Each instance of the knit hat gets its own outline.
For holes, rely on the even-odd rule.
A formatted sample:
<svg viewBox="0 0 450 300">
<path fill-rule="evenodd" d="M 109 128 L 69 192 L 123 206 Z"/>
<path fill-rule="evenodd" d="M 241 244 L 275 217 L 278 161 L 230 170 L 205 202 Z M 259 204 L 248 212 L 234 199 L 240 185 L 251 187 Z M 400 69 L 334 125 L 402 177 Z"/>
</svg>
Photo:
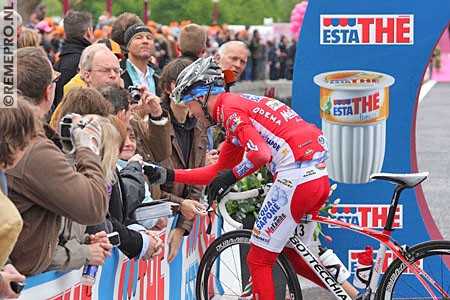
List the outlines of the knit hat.
<svg viewBox="0 0 450 300">
<path fill-rule="evenodd" d="M 127 49 L 129 45 L 132 40 L 136 35 L 144 32 L 145 33 L 150 33 L 148 34 L 152 35 L 152 33 L 149 27 L 143 24 L 134 24 L 136 25 L 131 25 L 126 31 L 124 35 L 124 45 L 125 45 Z"/>
</svg>

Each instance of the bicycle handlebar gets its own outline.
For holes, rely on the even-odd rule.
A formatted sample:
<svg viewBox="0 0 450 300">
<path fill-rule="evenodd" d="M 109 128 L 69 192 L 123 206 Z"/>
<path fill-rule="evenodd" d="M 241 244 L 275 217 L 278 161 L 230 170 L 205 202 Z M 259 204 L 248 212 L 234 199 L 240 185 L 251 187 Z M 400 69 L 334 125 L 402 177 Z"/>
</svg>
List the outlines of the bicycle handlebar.
<svg viewBox="0 0 450 300">
<path fill-rule="evenodd" d="M 238 222 L 231 217 L 226 208 L 226 203 L 230 200 L 236 200 L 247 199 L 259 196 L 260 195 L 264 195 L 268 191 L 263 187 L 257 188 L 251 190 L 240 192 L 230 192 L 224 196 L 220 202 L 219 201 L 218 209 L 221 215 L 225 221 L 233 227 L 237 229 L 243 229 L 243 224 Z"/>
</svg>

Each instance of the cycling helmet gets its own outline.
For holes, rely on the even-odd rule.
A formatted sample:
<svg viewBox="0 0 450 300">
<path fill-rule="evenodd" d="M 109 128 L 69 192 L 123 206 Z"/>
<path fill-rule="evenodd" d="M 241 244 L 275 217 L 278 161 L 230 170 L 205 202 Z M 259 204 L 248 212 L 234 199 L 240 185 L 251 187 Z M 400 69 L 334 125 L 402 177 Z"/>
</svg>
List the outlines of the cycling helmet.
<svg viewBox="0 0 450 300">
<path fill-rule="evenodd" d="M 212 90 L 211 94 L 217 94 L 224 91 L 222 89 L 218 89 L 213 87 L 219 87 L 223 88 L 225 84 L 224 80 L 224 76 L 220 66 L 214 59 L 212 56 L 207 58 L 200 58 L 184 69 L 179 75 L 177 79 L 175 88 L 172 92 L 171 98 L 177 103 L 186 102 L 193 100 L 193 96 L 197 97 L 205 95 L 204 88 L 197 89 L 197 93 L 192 93 L 195 87 L 212 86 Z M 184 97 L 189 94 L 191 96 Z"/>
</svg>

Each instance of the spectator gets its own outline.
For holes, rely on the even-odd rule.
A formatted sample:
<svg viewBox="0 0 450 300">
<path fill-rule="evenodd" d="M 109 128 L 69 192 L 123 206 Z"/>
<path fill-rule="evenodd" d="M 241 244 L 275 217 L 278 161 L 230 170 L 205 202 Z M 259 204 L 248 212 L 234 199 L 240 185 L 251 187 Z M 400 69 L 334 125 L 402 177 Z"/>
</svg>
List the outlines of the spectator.
<svg viewBox="0 0 450 300">
<path fill-rule="evenodd" d="M 113 108 L 111 104 L 102 97 L 102 96 L 96 89 L 87 87 L 89 88 L 74 88 L 69 91 L 65 97 L 60 107 L 61 117 L 62 117 L 69 113 L 76 113 L 80 115 L 93 114 L 101 116 L 106 117 L 113 112 Z M 58 123 L 59 123 L 60 119 L 57 119 Z"/>
<path fill-rule="evenodd" d="M 279 65 L 280 63 L 279 70 L 279 78 L 282 79 L 286 79 L 287 77 L 287 73 L 288 69 L 287 68 L 288 50 L 288 46 L 289 42 L 287 37 L 283 35 L 282 35 L 278 44 L 279 55 Z"/>
<path fill-rule="evenodd" d="M 287 62 L 287 77 L 285 77 L 289 80 L 292 80 L 293 76 L 293 72 L 295 63 L 295 59 L 296 53 L 297 43 L 296 39 L 293 39 L 292 43 L 289 47 L 288 49 Z"/>
<path fill-rule="evenodd" d="M 266 48 L 265 44 L 260 35 L 259 31 L 255 29 L 253 33 L 253 36 L 251 40 L 249 49 L 250 49 L 252 61 L 252 66 L 251 79 L 252 81 L 259 80 L 264 80 L 266 71 L 265 68 L 265 64 Z"/>
<path fill-rule="evenodd" d="M 145 86 L 150 93 L 159 96 L 161 92 L 158 85 L 158 80 L 160 73 L 159 67 L 149 61 L 154 54 L 154 45 L 153 36 L 148 26 L 137 24 L 129 27 L 125 33 L 125 45 L 128 52 L 128 59 L 122 63 L 122 67 L 125 71 L 122 76 L 124 83 L 124 87 L 127 88 L 131 86 L 141 85 Z"/>
<path fill-rule="evenodd" d="M 268 51 L 269 74 L 269 79 L 271 80 L 275 80 L 279 79 L 280 69 L 280 64 L 279 60 L 278 51 L 274 41 L 267 41 Z"/>
<path fill-rule="evenodd" d="M 16 298 L 20 296 L 12 290 L 10 284 L 12 281 L 21 282 L 25 280 L 24 276 L 18 272 L 10 262 L 7 262 L 7 258 L 10 254 L 22 229 L 23 222 L 19 212 L 15 206 L 7 197 L 7 189 L 5 176 L 3 172 L 12 167 L 21 159 L 29 144 L 32 138 L 35 137 L 40 126 L 37 121 L 37 117 L 35 112 L 28 102 L 24 100 L 22 96 L 18 96 L 17 109 L 3 108 L 0 109 L 0 131 L 3 135 L 0 139 L 0 212 L 1 216 L 0 237 L 0 275 L 0 298 Z"/>
<path fill-rule="evenodd" d="M 31 47 L 39 47 L 39 36 L 35 30 L 25 28 L 27 29 L 23 29 L 20 37 L 18 43 L 18 48 Z"/>
<path fill-rule="evenodd" d="M 80 59 L 80 72 L 73 78 L 72 78 L 64 88 L 64 94 L 73 87 L 85 87 L 87 86 L 96 88 L 97 87 L 104 84 L 114 84 L 119 85 L 121 84 L 120 73 L 121 71 L 119 62 L 116 56 L 103 44 L 95 44 L 87 47 L 83 52 Z M 60 103 L 56 108 L 51 119 L 50 124 L 52 128 L 56 128 L 57 125 L 56 121 L 63 117 L 60 114 Z"/>
<path fill-rule="evenodd" d="M 181 53 L 180 58 L 186 58 L 194 61 L 205 53 L 206 49 L 206 39 L 207 37 L 205 29 L 199 25 L 195 24 L 188 24 L 181 29 L 178 36 L 178 48 Z"/>
<path fill-rule="evenodd" d="M 115 115 L 120 118 L 127 128 L 130 123 L 136 134 L 137 152 L 142 156 L 144 161 L 154 161 L 159 162 L 165 159 L 171 155 L 171 144 L 169 132 L 170 126 L 168 119 L 168 113 L 161 108 L 159 98 L 149 93 L 144 89 L 141 95 L 141 100 L 136 104 L 130 104 L 130 94 L 126 89 L 111 85 L 105 85 L 98 88 L 104 97 L 115 106 L 114 111 Z M 155 199 L 160 199 L 160 191 L 159 186 L 152 185 L 151 190 L 152 197 Z M 130 111 L 139 109 L 147 115 L 143 118 L 136 115 L 132 118 Z"/>
<path fill-rule="evenodd" d="M 223 70 L 231 70 L 234 75 L 234 80 L 225 83 L 225 90 L 229 92 L 231 87 L 241 76 L 244 71 L 245 71 L 248 58 L 248 47 L 243 41 L 230 41 L 225 43 L 219 48 L 218 52 L 215 56 L 216 61 L 218 62 Z M 225 130 L 222 125 L 219 124 L 208 128 L 208 138 L 209 142 L 208 151 L 206 155 L 206 165 L 208 165 L 216 162 L 218 158 L 218 150 L 216 150 L 219 144 L 225 140 Z"/>
<path fill-rule="evenodd" d="M 133 214 L 129 214 L 130 209 L 128 208 L 130 201 L 128 197 L 137 195 L 131 190 L 131 186 L 135 189 L 142 190 L 144 189 L 142 172 L 131 172 L 121 170 L 121 173 L 117 176 L 118 180 L 112 187 L 111 192 L 109 209 L 108 220 L 112 226 L 113 230 L 119 233 L 121 240 L 121 244 L 119 248 L 127 257 L 132 258 L 150 259 L 158 255 L 162 252 L 163 246 L 162 240 L 152 231 L 145 228 L 136 221 Z M 124 126 L 120 121 L 115 123 L 120 132 L 124 130 L 120 128 Z M 143 196 L 143 190 L 139 193 Z"/>
<path fill-rule="evenodd" d="M 87 227 L 68 218 L 62 218 L 62 223 L 60 231 L 58 244 L 51 262 L 47 270 L 52 270 L 65 271 L 71 269 L 78 269 L 84 265 L 88 264 L 93 265 L 104 265 L 105 259 L 111 256 L 112 245 L 110 244 L 105 231 L 101 231 L 91 235 L 85 233 Z M 118 154 L 117 150 L 121 142 L 121 138 L 116 129 L 107 118 L 96 115 L 86 115 L 82 118 L 86 120 L 93 119 L 100 125 L 102 133 L 102 137 L 100 149 L 102 170 L 108 186 L 112 186 L 117 179 L 115 171 L 115 164 Z M 99 102 L 106 102 L 96 90 L 92 89 L 74 89 L 69 94 L 64 104 L 67 105 L 77 100 L 77 97 L 86 98 L 83 94 L 86 94 L 91 91 L 97 94 L 92 96 Z M 74 109 L 73 112 L 79 112 Z"/>
<path fill-rule="evenodd" d="M 230 70 L 234 73 L 235 80 L 238 80 L 243 72 L 244 72 L 246 67 L 248 56 L 248 50 L 247 46 L 244 42 L 238 41 L 230 41 L 225 43 L 219 48 L 218 52 L 215 56 L 216 61 L 221 65 L 222 69 L 226 70 Z M 227 85 L 228 91 L 230 85 Z"/>
<path fill-rule="evenodd" d="M 188 107 L 184 105 L 178 105 L 169 99 L 169 95 L 175 85 L 176 79 L 183 69 L 192 62 L 187 59 L 179 59 L 172 60 L 164 69 L 160 79 L 161 87 L 164 91 L 162 96 L 163 102 L 162 106 L 170 113 L 171 126 L 170 135 L 172 143 L 172 154 L 168 159 L 164 160 L 161 164 L 168 168 L 175 169 L 173 168 L 191 169 L 204 166 L 207 144 L 206 127 L 201 124 L 196 118 L 190 117 Z M 170 247 L 168 258 L 169 263 L 174 260 L 177 255 L 183 236 L 188 235 L 192 228 L 193 220 L 196 215 L 206 215 L 206 213 L 200 213 L 197 208 L 203 211 L 204 207 L 199 202 L 203 187 L 199 185 L 188 185 L 180 183 L 170 183 L 161 185 L 162 197 L 179 204 L 179 211 L 182 213 L 177 220 L 176 227 L 169 232 L 168 243 Z"/>
<path fill-rule="evenodd" d="M 84 49 L 90 45 L 93 38 L 92 23 L 92 18 L 90 14 L 84 11 L 83 12 L 69 11 L 64 20 L 64 31 L 67 39 L 62 43 L 61 52 L 59 56 L 59 60 L 55 65 L 55 70 L 61 72 L 62 76 L 56 87 L 55 103 L 55 107 L 57 106 L 63 97 L 63 89 L 65 84 L 76 75 L 81 55 Z"/>
<path fill-rule="evenodd" d="M 40 4 L 36 6 L 33 12 L 30 17 L 29 22 L 29 23 L 34 24 L 36 24 L 44 19 L 46 14 L 46 5 L 44 4 Z"/>
<path fill-rule="evenodd" d="M 47 21 L 44 20 L 35 25 L 41 38 L 40 39 L 40 45 L 45 51 L 46 52 L 49 59 L 52 64 L 55 62 L 55 57 L 56 51 L 51 43 L 53 37 L 52 33 L 52 29 L 47 22 Z"/>
<path fill-rule="evenodd" d="M 125 33 L 128 28 L 133 25 L 138 24 L 144 24 L 140 18 L 136 14 L 125 12 L 118 16 L 114 22 L 112 26 L 111 33 L 111 39 L 118 43 L 121 46 L 123 54 L 127 53 L 126 45 L 124 39 Z"/>
<path fill-rule="evenodd" d="M 78 129 L 73 131 L 75 143 L 77 147 L 74 158 L 78 170 L 74 171 L 58 147 L 41 132 L 31 141 L 30 145 L 23 155 L 23 159 L 13 168 L 6 172 L 10 198 L 19 210 L 23 219 L 26 230 L 21 233 L 11 256 L 12 261 L 19 271 L 27 275 L 39 274 L 47 268 L 51 261 L 58 241 L 58 235 L 62 215 L 82 224 L 97 224 L 105 220 L 108 204 L 106 183 L 102 172 L 98 146 L 94 141 L 101 139 L 101 133 L 96 122 L 92 121 L 83 129 Z M 28 47 L 19 49 L 16 53 L 18 86 L 22 94 L 28 97 L 30 102 L 39 108 L 41 118 L 48 113 L 53 102 L 55 85 L 51 64 L 40 49 Z M 49 131 L 52 136 L 56 141 L 56 135 Z"/>
</svg>

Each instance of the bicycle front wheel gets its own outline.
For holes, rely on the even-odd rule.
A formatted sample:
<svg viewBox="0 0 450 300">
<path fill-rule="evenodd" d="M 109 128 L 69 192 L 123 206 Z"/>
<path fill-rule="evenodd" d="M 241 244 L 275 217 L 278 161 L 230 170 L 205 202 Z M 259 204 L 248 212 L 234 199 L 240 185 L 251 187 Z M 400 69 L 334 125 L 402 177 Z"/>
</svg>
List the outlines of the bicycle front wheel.
<svg viewBox="0 0 450 300">
<path fill-rule="evenodd" d="M 450 299 L 450 241 L 430 241 L 413 246 L 408 251 L 412 258 L 412 264 L 419 266 L 423 271 L 421 276 L 438 299 Z M 382 300 L 399 299 L 434 299 L 430 293 L 425 288 L 419 280 L 405 264 L 397 258 L 392 263 L 385 272 L 378 289 L 376 299 Z"/>
<path fill-rule="evenodd" d="M 196 296 L 198 300 L 221 299 L 228 300 L 247 299 L 251 299 L 251 290 L 249 282 L 250 277 L 246 263 L 247 254 L 250 246 L 250 242 L 251 230 L 236 230 L 224 234 L 216 239 L 207 249 L 200 263 L 196 280 Z M 284 253 L 281 253 L 278 258 L 273 270 L 277 300 L 293 299 L 302 299 L 300 285 L 294 270 Z"/>
</svg>

